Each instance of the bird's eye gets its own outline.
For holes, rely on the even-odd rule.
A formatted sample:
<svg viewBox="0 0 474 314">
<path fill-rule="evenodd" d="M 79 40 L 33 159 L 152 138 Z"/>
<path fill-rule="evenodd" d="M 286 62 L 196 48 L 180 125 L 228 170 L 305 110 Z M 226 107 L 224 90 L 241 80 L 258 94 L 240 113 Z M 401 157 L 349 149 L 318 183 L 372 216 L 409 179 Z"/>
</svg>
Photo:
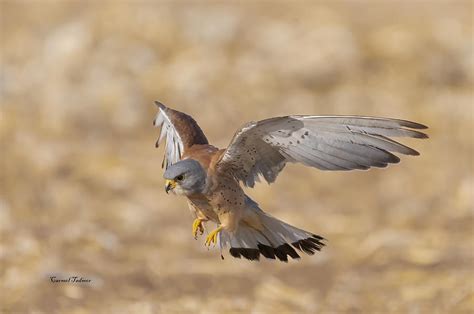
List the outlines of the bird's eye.
<svg viewBox="0 0 474 314">
<path fill-rule="evenodd" d="M 180 175 L 175 178 L 177 181 L 182 181 L 184 179 L 184 175 Z"/>
</svg>

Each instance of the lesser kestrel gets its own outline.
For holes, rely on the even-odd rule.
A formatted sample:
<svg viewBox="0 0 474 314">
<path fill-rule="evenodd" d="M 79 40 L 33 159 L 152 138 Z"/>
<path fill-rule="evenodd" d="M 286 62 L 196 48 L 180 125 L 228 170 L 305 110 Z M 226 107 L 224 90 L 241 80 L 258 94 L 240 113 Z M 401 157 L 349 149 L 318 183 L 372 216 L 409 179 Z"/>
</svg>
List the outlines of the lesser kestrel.
<svg viewBox="0 0 474 314">
<path fill-rule="evenodd" d="M 287 262 L 288 256 L 294 259 L 300 257 L 297 250 L 311 255 L 325 246 L 323 237 L 295 227 L 273 217 L 262 210 L 256 202 L 246 195 L 242 187 L 253 187 L 261 176 L 269 183 L 273 182 L 288 162 L 298 163 L 324 170 L 339 170 L 368 169 L 372 167 L 385 167 L 391 163 L 397 163 L 401 160 L 394 153 L 409 155 L 420 155 L 417 151 L 390 138 L 395 137 L 427 138 L 427 135 L 416 129 L 427 129 L 423 124 L 397 119 L 354 116 L 326 116 L 294 115 L 279 117 L 248 123 L 237 131 L 226 149 L 219 149 L 211 145 L 201 129 L 192 117 L 156 102 L 159 111 L 153 125 L 162 129 L 156 147 L 166 138 L 164 159 L 166 190 L 186 197 L 190 208 L 195 217 L 192 229 L 193 236 L 203 232 L 203 222 L 212 221 L 219 226 L 207 235 L 205 245 L 218 244 L 221 248 L 230 247 L 229 253 L 234 257 L 259 260 L 260 256 Z"/>
</svg>

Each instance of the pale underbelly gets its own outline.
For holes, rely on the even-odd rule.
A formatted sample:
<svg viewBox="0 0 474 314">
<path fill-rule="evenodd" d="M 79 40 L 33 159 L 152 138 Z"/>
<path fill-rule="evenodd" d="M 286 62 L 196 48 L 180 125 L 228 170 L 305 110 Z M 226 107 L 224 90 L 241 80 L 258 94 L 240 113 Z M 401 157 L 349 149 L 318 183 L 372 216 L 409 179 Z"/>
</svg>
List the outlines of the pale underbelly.
<svg viewBox="0 0 474 314">
<path fill-rule="evenodd" d="M 199 199 L 191 199 L 191 201 L 195 206 L 197 210 L 198 210 L 205 216 L 210 220 L 217 223 L 220 223 L 217 213 L 217 212 L 209 202 L 210 201 Z"/>
</svg>

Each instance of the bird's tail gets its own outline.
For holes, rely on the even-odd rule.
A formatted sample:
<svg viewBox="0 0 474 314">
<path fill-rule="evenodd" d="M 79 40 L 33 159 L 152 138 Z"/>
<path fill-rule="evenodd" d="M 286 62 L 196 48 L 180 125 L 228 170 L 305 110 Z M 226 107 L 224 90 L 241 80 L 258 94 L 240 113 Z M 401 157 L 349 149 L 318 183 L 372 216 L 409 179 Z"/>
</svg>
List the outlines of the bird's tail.
<svg viewBox="0 0 474 314">
<path fill-rule="evenodd" d="M 254 211 L 260 219 L 261 225 L 258 229 L 249 225 L 242 221 L 236 231 L 232 233 L 222 230 L 219 235 L 219 243 L 221 250 L 229 245 L 230 248 L 229 253 L 234 257 L 239 258 L 243 257 L 250 260 L 259 260 L 261 255 L 270 259 L 278 259 L 284 262 L 288 262 L 288 256 L 294 259 L 300 258 L 297 250 L 313 256 L 316 251 L 320 251 L 325 244 L 323 242 L 324 238 L 307 231 L 297 228 L 275 218 L 261 210 L 255 202 L 248 198 L 247 208 Z"/>
</svg>

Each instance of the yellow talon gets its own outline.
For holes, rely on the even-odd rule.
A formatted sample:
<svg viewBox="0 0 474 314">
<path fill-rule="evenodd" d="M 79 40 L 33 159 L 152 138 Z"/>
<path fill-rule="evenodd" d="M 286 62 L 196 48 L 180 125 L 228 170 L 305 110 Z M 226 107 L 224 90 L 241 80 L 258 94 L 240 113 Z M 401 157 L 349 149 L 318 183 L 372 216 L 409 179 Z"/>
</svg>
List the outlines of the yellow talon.
<svg viewBox="0 0 474 314">
<path fill-rule="evenodd" d="M 222 226 L 219 226 L 218 228 L 209 233 L 209 234 L 206 239 L 205 244 L 206 246 L 210 246 L 212 244 L 216 244 L 217 242 L 217 237 L 218 233 L 222 230 Z"/>
<path fill-rule="evenodd" d="M 200 234 L 201 235 L 202 235 L 204 231 L 203 225 L 202 224 L 203 220 L 198 218 L 196 218 L 193 223 L 192 228 L 192 233 L 195 239 L 197 239 L 197 234 L 199 230 Z"/>
</svg>

